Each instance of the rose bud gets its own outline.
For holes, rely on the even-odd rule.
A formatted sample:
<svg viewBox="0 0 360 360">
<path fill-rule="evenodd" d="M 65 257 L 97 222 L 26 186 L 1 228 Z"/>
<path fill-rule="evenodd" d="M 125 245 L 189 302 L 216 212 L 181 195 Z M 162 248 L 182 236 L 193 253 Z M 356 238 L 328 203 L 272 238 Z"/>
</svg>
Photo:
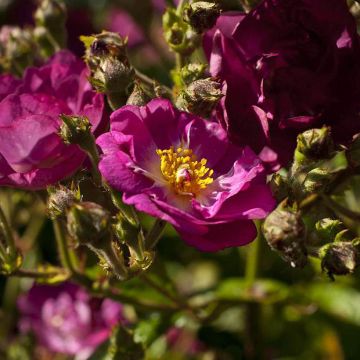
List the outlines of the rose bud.
<svg viewBox="0 0 360 360">
<path fill-rule="evenodd" d="M 324 245 L 319 251 L 319 255 L 321 260 L 321 266 L 324 271 L 326 271 L 330 278 L 333 278 L 333 275 L 345 275 L 353 273 L 354 269 L 359 266 L 359 251 L 358 247 L 355 242 L 350 242 L 343 241 L 339 242 L 336 242 Z"/>
<path fill-rule="evenodd" d="M 64 186 L 60 185 L 57 187 L 49 187 L 48 192 L 49 196 L 47 202 L 47 213 L 49 214 L 50 218 L 54 219 L 65 215 L 66 212 L 73 204 L 81 199 L 81 196 L 79 190 L 75 191 L 67 188 Z"/>
<path fill-rule="evenodd" d="M 209 117 L 211 113 L 214 109 L 220 100 L 223 96 L 221 87 L 221 83 L 217 80 L 213 78 L 207 78 L 194 81 L 180 94 L 178 101 L 178 106 L 182 109 L 199 116 L 205 117 Z"/>
<path fill-rule="evenodd" d="M 294 267 L 304 267 L 307 262 L 307 254 L 304 243 L 305 241 L 305 226 L 299 213 L 288 206 L 284 200 L 266 219 L 263 226 L 263 231 L 266 241 L 272 249 L 280 253 L 281 256 Z"/>
<path fill-rule="evenodd" d="M 129 94 L 129 88 L 133 83 L 135 76 L 135 72 L 129 62 L 127 55 L 127 41 L 120 37 L 118 34 L 104 31 L 100 34 L 88 37 L 84 36 L 80 38 L 84 43 L 86 47 L 86 51 L 85 60 L 90 70 L 91 74 L 89 80 L 93 86 L 98 92 L 102 92 L 107 94 L 110 106 L 114 109 L 124 105 Z"/>
<path fill-rule="evenodd" d="M 307 158 L 312 159 L 321 159 L 329 157 L 334 148 L 333 139 L 332 141 L 330 128 L 325 126 L 319 129 L 311 129 L 304 132 L 298 135 L 297 140 L 297 148 L 296 150 L 302 154 Z"/>
<path fill-rule="evenodd" d="M 215 25 L 216 21 L 220 14 L 220 8 L 218 4 L 214 2 L 203 1 L 199 1 L 191 4 L 187 5 L 184 11 L 184 20 L 191 25 L 191 26 L 197 33 L 201 34 L 206 30 L 211 29 Z"/>
<path fill-rule="evenodd" d="M 126 277 L 126 270 L 122 254 L 113 241 L 113 237 L 111 225 L 111 217 L 109 212 L 99 205 L 91 202 L 84 202 L 79 204 L 75 204 L 68 210 L 67 217 L 67 228 L 70 235 L 79 245 L 84 245 L 86 246 L 96 253 L 100 260 L 121 280 Z"/>
<path fill-rule="evenodd" d="M 181 54 L 185 56 L 189 55 L 198 47 L 200 40 L 199 35 L 193 30 L 189 24 L 185 23 L 173 8 L 168 8 L 163 17 L 163 25 L 165 38 L 169 46 L 173 51 Z"/>
</svg>

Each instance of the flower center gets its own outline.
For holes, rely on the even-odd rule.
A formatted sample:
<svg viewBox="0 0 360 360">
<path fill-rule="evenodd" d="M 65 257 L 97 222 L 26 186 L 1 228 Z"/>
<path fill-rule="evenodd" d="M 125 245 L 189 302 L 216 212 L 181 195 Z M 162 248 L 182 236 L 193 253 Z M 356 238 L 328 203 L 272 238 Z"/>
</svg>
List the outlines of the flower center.
<svg viewBox="0 0 360 360">
<path fill-rule="evenodd" d="M 195 196 L 213 182 L 213 170 L 206 167 L 207 159 L 203 158 L 198 162 L 196 156 L 191 149 L 184 149 L 180 147 L 175 150 L 172 145 L 169 150 L 156 150 L 156 151 L 160 158 L 160 168 L 163 176 L 168 183 L 172 186 L 176 193 L 183 195 L 188 195 Z"/>
</svg>

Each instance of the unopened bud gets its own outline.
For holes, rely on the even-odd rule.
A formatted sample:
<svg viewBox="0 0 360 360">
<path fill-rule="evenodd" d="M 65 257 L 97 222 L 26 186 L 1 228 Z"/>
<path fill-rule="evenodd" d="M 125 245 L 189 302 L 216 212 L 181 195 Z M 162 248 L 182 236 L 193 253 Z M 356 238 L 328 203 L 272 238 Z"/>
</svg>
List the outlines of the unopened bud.
<svg viewBox="0 0 360 360">
<path fill-rule="evenodd" d="M 184 20 L 189 23 L 196 32 L 200 34 L 207 30 L 211 28 L 215 25 L 216 21 L 220 14 L 220 8 L 218 4 L 214 2 L 204 1 L 197 1 L 186 6 L 184 13 L 185 15 Z"/>
<path fill-rule="evenodd" d="M 50 217 L 53 219 L 60 217 L 65 216 L 66 211 L 76 202 L 80 200 L 81 196 L 79 191 L 74 191 L 67 188 L 61 185 L 57 187 L 49 187 L 48 190 L 49 195 L 47 203 L 47 211 Z"/>
<path fill-rule="evenodd" d="M 40 4 L 36 11 L 35 10 L 34 19 L 37 27 L 43 27 L 49 32 L 50 36 L 61 48 L 65 47 L 67 34 L 66 33 L 66 23 L 67 15 L 66 6 L 63 0 L 41 0 Z"/>
<path fill-rule="evenodd" d="M 59 116 L 63 122 L 60 128 L 60 135 L 63 140 L 66 144 L 76 144 L 81 146 L 84 142 L 88 141 L 88 137 L 91 136 L 91 126 L 90 122 L 88 118 L 83 116 L 61 115 Z"/>
<path fill-rule="evenodd" d="M 192 28 L 192 27 L 181 19 L 174 8 L 168 8 L 163 17 L 163 25 L 165 38 L 170 48 L 175 52 L 179 53 L 183 55 L 189 55 L 197 48 L 200 43 L 200 37 Z"/>
<path fill-rule="evenodd" d="M 307 262 L 307 254 L 305 246 L 305 226 L 301 218 L 301 215 L 295 210 L 287 206 L 285 202 L 282 202 L 266 219 L 263 226 L 263 232 L 266 240 L 271 248 L 279 252 L 281 256 L 293 266 L 296 267 L 304 267 Z"/>
<path fill-rule="evenodd" d="M 120 37 L 117 33 L 105 32 L 105 31 L 97 35 L 87 37 L 83 35 L 81 38 L 86 48 L 85 60 L 90 70 L 91 74 L 89 80 L 93 86 L 98 92 L 102 92 L 107 94 L 111 106 L 114 110 L 125 104 L 127 98 L 135 77 L 135 72 L 129 62 L 127 55 L 127 40 Z"/>
<path fill-rule="evenodd" d="M 334 145 L 331 136 L 331 132 L 329 127 L 323 127 L 319 129 L 311 129 L 304 132 L 298 136 L 297 141 L 297 150 L 307 158 L 314 159 L 320 159 L 329 157 L 329 156 L 333 150 Z"/>
<path fill-rule="evenodd" d="M 108 241 L 111 237 L 111 217 L 109 212 L 99 205 L 91 202 L 81 202 L 83 203 L 73 204 L 69 210 L 67 216 L 67 220 L 68 230 L 73 239 L 77 241 L 78 244 L 85 245 L 92 245 L 96 247 L 104 241 Z"/>
<path fill-rule="evenodd" d="M 178 101 L 178 106 L 182 109 L 197 115 L 204 117 L 209 117 L 211 113 L 214 109 L 220 100 L 223 96 L 221 85 L 219 81 L 213 78 L 207 78 L 194 81 L 180 94 Z"/>
<path fill-rule="evenodd" d="M 326 271 L 331 278 L 333 278 L 333 275 L 346 275 L 352 273 L 359 264 L 359 251 L 358 247 L 351 242 L 334 242 L 324 246 L 320 249 L 319 254 L 321 261 L 321 265 L 322 269 Z"/>
<path fill-rule="evenodd" d="M 70 236 L 80 245 L 84 245 L 88 247 L 97 254 L 100 260 L 106 263 L 109 269 L 120 279 L 124 279 L 127 272 L 124 263 L 123 255 L 120 250 L 113 241 L 111 221 L 111 217 L 109 212 L 99 205 L 91 202 L 82 202 L 84 203 L 75 204 L 68 210 L 67 219 L 67 226 Z"/>
</svg>

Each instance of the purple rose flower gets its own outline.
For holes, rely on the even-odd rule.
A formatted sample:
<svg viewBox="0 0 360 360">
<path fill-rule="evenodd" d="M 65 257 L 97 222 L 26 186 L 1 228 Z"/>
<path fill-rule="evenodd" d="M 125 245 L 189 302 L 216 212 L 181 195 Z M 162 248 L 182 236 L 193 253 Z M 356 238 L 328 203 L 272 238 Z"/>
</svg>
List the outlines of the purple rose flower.
<svg viewBox="0 0 360 360">
<path fill-rule="evenodd" d="M 225 80 L 227 84 L 226 93 L 219 114 L 220 121 L 234 140 L 241 144 L 248 144 L 258 153 L 265 149 L 260 156 L 271 162 L 277 161 L 283 165 L 290 159 L 296 144 L 296 135 L 306 129 L 327 124 L 333 127 L 333 133 L 338 141 L 348 141 L 355 133 L 360 131 L 359 109 L 360 83 L 360 50 L 355 21 L 349 12 L 345 0 L 265 0 L 255 9 L 246 15 L 239 13 L 224 13 L 218 20 L 216 27 L 205 39 L 205 48 L 210 58 L 211 74 Z M 271 152 L 268 147 L 272 148 L 276 153 Z"/>
<path fill-rule="evenodd" d="M 50 351 L 71 355 L 77 355 L 76 360 L 82 360 L 87 359 L 99 345 L 109 337 L 112 327 L 120 322 L 124 322 L 122 311 L 122 305 L 109 299 L 102 300 L 97 298 L 92 298 L 81 288 L 71 283 L 64 283 L 57 286 L 39 285 L 35 285 L 30 289 L 28 293 L 19 298 L 18 305 L 21 317 L 19 323 L 19 327 L 22 332 L 33 332 L 39 343 Z"/>
<path fill-rule="evenodd" d="M 101 131 L 104 106 L 103 96 L 94 92 L 87 80 L 87 71 L 83 62 L 67 51 L 62 51 L 53 56 L 46 65 L 38 68 L 29 68 L 21 81 L 9 75 L 0 76 L 0 185 L 7 185 L 24 188 L 39 189 L 65 178 L 75 172 L 81 165 L 86 157 L 85 153 L 76 145 L 66 146 L 58 135 L 60 124 L 59 114 L 72 114 L 88 116 L 93 126 L 93 130 Z"/>
<path fill-rule="evenodd" d="M 231 144 L 228 140 L 225 132 L 217 123 L 204 120 L 188 113 L 176 111 L 168 100 L 156 99 L 144 107 L 126 106 L 114 112 L 111 117 L 111 131 L 100 136 L 97 141 L 104 154 L 99 166 L 102 175 L 114 189 L 123 192 L 123 202 L 133 205 L 139 210 L 171 223 L 186 242 L 204 251 L 216 251 L 227 247 L 245 245 L 256 237 L 256 228 L 252 220 L 264 218 L 274 205 L 274 201 L 266 184 L 264 167 L 255 154 L 248 148 L 242 149 Z"/>
</svg>

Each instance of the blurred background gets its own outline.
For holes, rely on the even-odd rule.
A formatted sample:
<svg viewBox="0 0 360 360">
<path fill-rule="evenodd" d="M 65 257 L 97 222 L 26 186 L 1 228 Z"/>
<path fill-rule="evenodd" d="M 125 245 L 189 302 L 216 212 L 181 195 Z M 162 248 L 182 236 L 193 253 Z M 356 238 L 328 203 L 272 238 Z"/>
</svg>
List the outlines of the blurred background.
<svg viewBox="0 0 360 360">
<path fill-rule="evenodd" d="M 171 313 L 134 309 L 129 303 L 124 310 L 129 326 L 135 334 L 147 347 L 146 358 L 156 360 L 200 359 L 205 360 L 239 360 L 245 358 L 248 349 L 255 346 L 262 349 L 263 359 L 302 359 L 355 360 L 360 359 L 360 282 L 358 273 L 331 281 L 321 270 L 319 260 L 314 260 L 304 269 L 293 269 L 276 254 L 272 252 L 260 237 L 257 245 L 239 249 L 230 249 L 214 254 L 201 253 L 185 245 L 169 226 L 158 248 L 162 265 L 154 271 L 153 280 L 157 281 L 157 274 L 167 275 L 168 280 L 182 296 L 188 296 L 195 305 L 212 300 L 214 307 L 204 322 L 183 313 Z M 119 32 L 123 37 L 128 37 L 129 55 L 134 66 L 164 84 L 171 85 L 169 73 L 175 61 L 162 38 L 161 17 L 165 4 L 160 0 L 68 0 L 68 47 L 79 56 L 83 56 L 84 48 L 78 36 L 92 34 L 104 30 Z M 7 189 L 0 192 L 0 200 L 18 233 L 18 243 L 26 254 L 26 265 L 30 267 L 39 259 L 54 266 L 58 264 L 52 225 L 44 216 L 44 208 L 37 194 L 33 194 Z M 30 333 L 23 333 L 19 326 L 21 315 L 18 309 L 19 296 L 31 288 L 32 280 L 0 277 L 0 359 L 22 360 L 71 359 L 75 357 L 49 351 Z M 32 15 L 37 3 L 28 0 L 0 0 L 0 24 L 26 27 L 32 23 Z M 162 303 L 165 299 L 138 279 L 133 279 L 123 285 L 122 291 L 130 297 L 150 299 Z M 360 195 L 357 181 L 348 195 L 353 211 L 360 212 Z M 222 8 L 228 10 L 240 10 L 238 0 L 223 1 Z M 257 280 L 251 279 L 252 260 L 258 261 Z M 258 259 L 251 258 L 254 246 L 260 246 Z M 249 293 L 246 289 L 248 281 L 254 281 L 253 290 Z M 94 355 L 91 359 L 104 359 Z M 200 60 L 204 55 L 197 53 Z"/>
</svg>

